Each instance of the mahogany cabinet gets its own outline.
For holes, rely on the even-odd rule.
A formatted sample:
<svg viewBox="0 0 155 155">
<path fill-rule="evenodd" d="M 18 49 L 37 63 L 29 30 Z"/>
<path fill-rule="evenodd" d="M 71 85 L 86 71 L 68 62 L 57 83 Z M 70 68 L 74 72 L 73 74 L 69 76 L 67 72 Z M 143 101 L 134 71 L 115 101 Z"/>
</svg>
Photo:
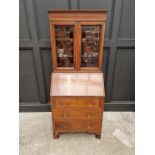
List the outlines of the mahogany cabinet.
<svg viewBox="0 0 155 155">
<path fill-rule="evenodd" d="M 102 116 L 104 104 L 104 83 L 102 69 L 103 61 L 103 54 L 104 38 L 107 10 L 49 10 L 48 12 L 50 24 L 51 45 L 52 59 L 52 64 L 53 72 L 51 75 L 51 90 L 50 94 L 52 109 L 53 131 L 54 138 L 58 137 L 60 133 L 67 132 L 90 132 L 95 133 L 97 137 L 101 137 L 101 132 Z"/>
</svg>

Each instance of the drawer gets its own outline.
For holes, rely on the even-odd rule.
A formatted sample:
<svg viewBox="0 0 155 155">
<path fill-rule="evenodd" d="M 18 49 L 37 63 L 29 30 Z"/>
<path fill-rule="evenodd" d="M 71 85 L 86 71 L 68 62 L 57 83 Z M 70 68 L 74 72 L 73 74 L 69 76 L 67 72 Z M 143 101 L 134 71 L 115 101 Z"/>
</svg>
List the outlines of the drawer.
<svg viewBox="0 0 155 155">
<path fill-rule="evenodd" d="M 101 119 L 102 117 L 102 111 L 101 109 L 97 109 L 98 108 L 91 110 L 92 109 L 87 110 L 89 109 L 74 110 L 53 110 L 53 115 L 55 119 Z"/>
<path fill-rule="evenodd" d="M 92 97 L 94 98 L 88 97 L 90 98 L 84 97 L 86 98 L 72 97 L 66 97 L 68 98 L 64 97 L 66 98 L 58 98 L 54 100 L 53 104 L 53 108 L 70 108 L 85 107 L 90 107 L 94 108 L 95 107 L 99 107 L 100 105 L 100 98 L 95 97 L 97 98 Z"/>
<path fill-rule="evenodd" d="M 60 121 L 56 120 L 55 123 L 55 129 L 61 131 L 94 131 L 98 130 L 99 132 L 101 125 L 101 120 L 66 120 L 62 121 L 62 120 Z"/>
</svg>

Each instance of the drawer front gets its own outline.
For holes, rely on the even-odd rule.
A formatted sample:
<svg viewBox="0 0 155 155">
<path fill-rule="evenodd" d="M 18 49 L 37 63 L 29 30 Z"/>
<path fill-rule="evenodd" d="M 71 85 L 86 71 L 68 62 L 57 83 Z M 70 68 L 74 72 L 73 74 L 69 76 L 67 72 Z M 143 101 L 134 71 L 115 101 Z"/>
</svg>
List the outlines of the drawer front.
<svg viewBox="0 0 155 155">
<path fill-rule="evenodd" d="M 100 130 L 101 122 L 101 120 L 69 120 L 71 121 L 66 120 L 62 121 L 62 120 L 60 121 L 56 120 L 55 123 L 55 129 L 61 131 L 93 131 Z"/>
<path fill-rule="evenodd" d="M 102 117 L 102 110 L 100 109 L 96 109 L 98 108 L 91 110 L 86 109 L 85 111 L 85 109 L 79 110 L 53 110 L 53 115 L 55 119 L 101 119 Z"/>
<path fill-rule="evenodd" d="M 94 108 L 95 107 L 99 107 L 100 105 L 100 99 L 98 98 L 84 98 L 74 97 L 70 97 L 68 98 L 59 98 L 55 99 L 55 101 L 53 103 L 53 108 L 70 108 L 85 107 L 90 107 Z"/>
</svg>

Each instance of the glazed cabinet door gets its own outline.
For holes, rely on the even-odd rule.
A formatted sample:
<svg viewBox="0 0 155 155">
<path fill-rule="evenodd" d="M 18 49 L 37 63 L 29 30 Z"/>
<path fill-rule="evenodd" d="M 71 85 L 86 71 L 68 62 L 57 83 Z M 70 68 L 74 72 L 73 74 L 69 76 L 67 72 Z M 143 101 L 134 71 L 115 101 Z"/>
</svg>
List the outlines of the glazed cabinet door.
<svg viewBox="0 0 155 155">
<path fill-rule="evenodd" d="M 78 49 L 79 53 L 78 58 L 79 61 L 78 68 L 79 71 L 83 71 L 94 72 L 99 71 L 99 73 L 102 69 L 102 65 L 103 51 L 104 38 L 105 24 L 102 22 L 79 22 L 78 27 L 79 31 L 78 35 L 79 39 L 78 43 L 79 47 Z"/>
<path fill-rule="evenodd" d="M 54 72 L 59 71 L 57 72 L 66 71 L 75 71 L 77 70 L 76 55 L 77 51 L 76 53 L 77 47 L 76 49 L 77 43 L 77 23 L 73 22 L 51 22 L 50 25 L 51 35 L 52 33 L 51 37 L 52 43 L 51 41 L 52 47 L 52 54 L 53 66 L 53 70 Z"/>
</svg>

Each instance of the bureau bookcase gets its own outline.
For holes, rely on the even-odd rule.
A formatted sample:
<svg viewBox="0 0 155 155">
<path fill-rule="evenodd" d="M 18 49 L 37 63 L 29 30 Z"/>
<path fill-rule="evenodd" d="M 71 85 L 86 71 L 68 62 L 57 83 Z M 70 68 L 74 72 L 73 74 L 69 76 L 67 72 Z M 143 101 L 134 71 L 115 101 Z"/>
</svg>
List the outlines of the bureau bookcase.
<svg viewBox="0 0 155 155">
<path fill-rule="evenodd" d="M 51 89 L 50 94 L 53 125 L 53 132 L 54 138 L 58 138 L 60 133 L 71 132 L 82 132 L 95 133 L 97 138 L 101 138 L 102 117 L 104 106 L 104 99 L 105 95 L 104 88 L 104 75 L 102 71 L 103 61 L 104 52 L 103 52 L 106 18 L 107 10 L 49 10 L 48 12 L 50 24 L 51 45 L 52 59 L 52 66 L 53 71 L 51 74 Z"/>
</svg>

